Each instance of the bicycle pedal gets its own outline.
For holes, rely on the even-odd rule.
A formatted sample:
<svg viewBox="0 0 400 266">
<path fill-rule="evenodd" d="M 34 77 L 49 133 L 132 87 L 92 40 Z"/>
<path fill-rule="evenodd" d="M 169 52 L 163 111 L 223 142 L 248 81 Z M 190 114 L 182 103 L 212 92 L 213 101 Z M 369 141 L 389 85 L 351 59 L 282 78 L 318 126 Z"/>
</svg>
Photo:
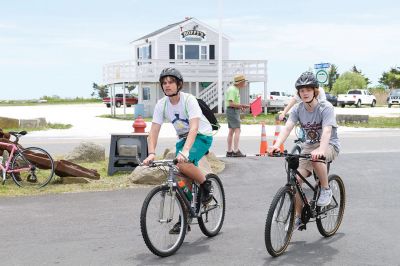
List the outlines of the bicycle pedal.
<svg viewBox="0 0 400 266">
<path fill-rule="evenodd" d="M 303 224 L 299 226 L 298 229 L 300 231 L 306 230 L 306 226 L 307 225 Z"/>
</svg>

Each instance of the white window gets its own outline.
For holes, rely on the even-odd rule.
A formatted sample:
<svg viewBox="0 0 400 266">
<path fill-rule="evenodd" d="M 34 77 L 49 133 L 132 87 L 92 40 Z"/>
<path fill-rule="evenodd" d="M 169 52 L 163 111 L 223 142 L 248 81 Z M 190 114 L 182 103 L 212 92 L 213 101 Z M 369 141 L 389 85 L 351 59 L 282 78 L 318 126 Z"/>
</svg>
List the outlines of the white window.
<svg viewBox="0 0 400 266">
<path fill-rule="evenodd" d="M 203 60 L 207 60 L 207 46 L 201 46 L 201 52 L 200 56 L 201 55 L 200 59 Z"/>
<path fill-rule="evenodd" d="M 150 88 L 148 87 L 143 87 L 143 100 L 150 100 Z"/>
<path fill-rule="evenodd" d="M 150 46 L 148 45 L 140 47 L 139 46 L 139 50 L 138 59 L 142 59 L 146 60 L 147 59 L 151 59 L 150 56 Z"/>
<path fill-rule="evenodd" d="M 178 44 L 180 45 L 176 45 L 176 59 L 179 60 L 192 59 L 203 60 L 207 60 L 208 58 L 208 46 L 204 45 L 192 44 Z"/>
<path fill-rule="evenodd" d="M 183 57 L 184 51 L 183 53 L 184 47 L 183 45 L 177 45 L 177 54 L 176 59 L 184 59 Z"/>
</svg>

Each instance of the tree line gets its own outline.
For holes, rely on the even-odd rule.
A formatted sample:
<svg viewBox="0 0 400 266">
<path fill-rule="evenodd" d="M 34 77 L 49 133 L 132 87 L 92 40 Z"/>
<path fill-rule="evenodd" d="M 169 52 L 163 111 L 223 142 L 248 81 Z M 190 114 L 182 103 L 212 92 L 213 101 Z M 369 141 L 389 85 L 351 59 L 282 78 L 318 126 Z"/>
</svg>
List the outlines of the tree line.
<svg viewBox="0 0 400 266">
<path fill-rule="evenodd" d="M 370 87 L 371 82 L 368 77 L 365 76 L 360 69 L 359 69 L 354 65 L 350 70 L 345 72 L 341 74 L 338 73 L 338 69 L 336 65 L 332 64 L 329 71 L 329 75 L 328 84 L 324 85 L 324 88 L 326 91 L 336 95 L 339 94 L 343 94 L 352 89 L 368 89 L 374 92 L 382 92 L 396 88 L 400 88 L 400 67 L 391 67 L 389 71 L 383 72 L 381 77 L 379 81 L 379 85 Z"/>
</svg>

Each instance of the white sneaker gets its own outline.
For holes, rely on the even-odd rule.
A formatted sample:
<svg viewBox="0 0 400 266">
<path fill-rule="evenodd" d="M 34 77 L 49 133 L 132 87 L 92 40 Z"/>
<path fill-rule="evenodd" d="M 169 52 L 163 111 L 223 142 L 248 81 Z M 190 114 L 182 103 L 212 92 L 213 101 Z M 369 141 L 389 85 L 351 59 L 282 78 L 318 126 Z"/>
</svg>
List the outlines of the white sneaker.
<svg viewBox="0 0 400 266">
<path fill-rule="evenodd" d="M 332 197 L 332 191 L 329 187 L 328 189 L 322 188 L 320 194 L 319 198 L 317 202 L 317 206 L 328 206 L 330 204 Z"/>
</svg>

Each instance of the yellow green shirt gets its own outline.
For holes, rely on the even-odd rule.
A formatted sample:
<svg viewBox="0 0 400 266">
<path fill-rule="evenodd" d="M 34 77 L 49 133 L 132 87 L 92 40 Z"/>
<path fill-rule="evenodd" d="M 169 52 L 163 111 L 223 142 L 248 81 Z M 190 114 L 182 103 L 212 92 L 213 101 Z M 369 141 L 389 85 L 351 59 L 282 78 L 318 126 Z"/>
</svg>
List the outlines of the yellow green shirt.
<svg viewBox="0 0 400 266">
<path fill-rule="evenodd" d="M 237 87 L 233 85 L 229 87 L 225 93 L 225 106 L 227 107 L 229 106 L 229 102 L 230 100 L 234 102 L 232 103 L 239 104 L 240 104 L 240 97 L 239 88 L 237 88 Z"/>
</svg>

